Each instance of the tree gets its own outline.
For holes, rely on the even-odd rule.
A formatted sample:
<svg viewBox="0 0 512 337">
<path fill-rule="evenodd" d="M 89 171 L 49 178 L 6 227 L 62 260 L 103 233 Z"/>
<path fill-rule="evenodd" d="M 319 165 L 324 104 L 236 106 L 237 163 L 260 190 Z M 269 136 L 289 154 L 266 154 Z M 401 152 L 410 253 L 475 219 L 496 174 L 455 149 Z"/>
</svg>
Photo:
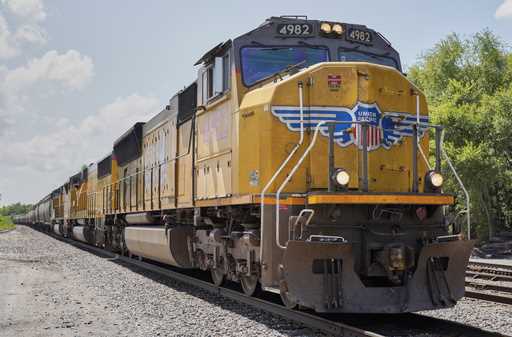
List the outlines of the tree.
<svg viewBox="0 0 512 337">
<path fill-rule="evenodd" d="M 417 64 L 409 69 L 410 78 L 426 93 L 433 122 L 447 127 L 445 131 L 445 147 L 463 181 L 470 192 L 472 203 L 472 216 L 476 233 L 481 238 L 494 235 L 496 230 L 510 229 L 512 213 L 510 209 L 512 200 L 512 55 L 504 46 L 500 39 L 487 29 L 463 41 L 457 34 L 450 34 L 422 56 Z M 449 181 L 446 187 L 447 191 L 459 194 L 460 198 L 464 198 L 459 188 L 453 181 Z M 444 175 L 452 174 L 445 170 Z"/>
<path fill-rule="evenodd" d="M 33 205 L 27 204 L 22 204 L 18 202 L 18 203 L 13 204 L 1 207 L 0 208 L 0 215 L 5 216 L 19 215 L 24 214 L 31 210 L 32 206 Z"/>
</svg>

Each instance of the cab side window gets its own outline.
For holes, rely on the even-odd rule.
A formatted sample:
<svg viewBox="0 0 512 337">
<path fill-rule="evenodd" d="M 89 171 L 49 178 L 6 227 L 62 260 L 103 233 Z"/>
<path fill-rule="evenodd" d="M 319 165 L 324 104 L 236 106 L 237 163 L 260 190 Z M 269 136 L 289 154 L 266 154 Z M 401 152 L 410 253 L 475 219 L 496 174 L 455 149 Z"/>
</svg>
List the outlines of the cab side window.
<svg viewBox="0 0 512 337">
<path fill-rule="evenodd" d="M 207 105 L 210 101 L 219 97 L 229 90 L 230 86 L 230 64 L 229 51 L 225 54 L 214 58 L 204 67 L 200 78 L 202 95 L 201 94 L 202 101 L 202 105 Z"/>
</svg>

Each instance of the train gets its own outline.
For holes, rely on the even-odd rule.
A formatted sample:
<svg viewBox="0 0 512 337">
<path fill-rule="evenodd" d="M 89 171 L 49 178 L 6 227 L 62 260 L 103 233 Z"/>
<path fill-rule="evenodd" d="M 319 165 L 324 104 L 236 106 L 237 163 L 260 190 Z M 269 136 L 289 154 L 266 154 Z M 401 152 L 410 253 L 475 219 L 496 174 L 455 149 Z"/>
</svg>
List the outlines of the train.
<svg viewBox="0 0 512 337">
<path fill-rule="evenodd" d="M 262 291 L 277 293 L 288 308 L 309 308 L 320 313 L 401 313 L 452 307 L 464 294 L 465 271 L 474 242 L 467 239 L 449 215 L 457 201 L 454 196 L 443 192 L 442 127 L 430 122 L 426 97 L 408 78 L 402 68 L 399 54 L 382 34 L 364 25 L 312 19 L 300 16 L 271 17 L 247 33 L 214 46 L 196 61 L 197 79 L 176 94 L 152 119 L 135 123 L 108 148 L 97 150 L 106 154 L 101 160 L 84 167 L 39 201 L 28 214 L 15 217 L 16 222 L 34 225 L 63 236 L 126 255 L 139 257 L 185 269 L 198 269 L 209 273 L 215 286 L 237 281 L 246 295 L 253 296 Z"/>
</svg>

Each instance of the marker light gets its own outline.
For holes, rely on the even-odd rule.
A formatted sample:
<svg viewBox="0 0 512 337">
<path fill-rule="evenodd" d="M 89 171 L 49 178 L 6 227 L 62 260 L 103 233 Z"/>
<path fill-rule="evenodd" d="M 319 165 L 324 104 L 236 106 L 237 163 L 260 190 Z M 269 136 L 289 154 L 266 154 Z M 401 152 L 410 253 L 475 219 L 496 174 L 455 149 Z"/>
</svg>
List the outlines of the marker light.
<svg viewBox="0 0 512 337">
<path fill-rule="evenodd" d="M 336 34 L 341 35 L 343 32 L 343 28 L 341 24 L 334 24 L 332 27 L 332 32 L 333 30 Z"/>
<path fill-rule="evenodd" d="M 348 172 L 341 168 L 340 168 L 335 171 L 333 179 L 334 179 L 339 186 L 343 187 L 347 187 L 349 183 L 350 179 L 350 174 L 349 176 Z"/>
<path fill-rule="evenodd" d="M 442 175 L 438 173 L 434 172 L 430 175 L 430 178 L 431 182 L 434 187 L 441 187 L 443 183 L 443 179 L 444 180 Z"/>
<path fill-rule="evenodd" d="M 332 27 L 329 23 L 325 22 L 323 23 L 322 23 L 320 27 L 321 31 L 327 34 L 331 33 L 332 29 Z"/>
<path fill-rule="evenodd" d="M 443 176 L 439 173 L 434 171 L 431 171 L 426 174 L 426 189 L 434 190 L 438 190 L 443 184 L 444 180 Z"/>
</svg>

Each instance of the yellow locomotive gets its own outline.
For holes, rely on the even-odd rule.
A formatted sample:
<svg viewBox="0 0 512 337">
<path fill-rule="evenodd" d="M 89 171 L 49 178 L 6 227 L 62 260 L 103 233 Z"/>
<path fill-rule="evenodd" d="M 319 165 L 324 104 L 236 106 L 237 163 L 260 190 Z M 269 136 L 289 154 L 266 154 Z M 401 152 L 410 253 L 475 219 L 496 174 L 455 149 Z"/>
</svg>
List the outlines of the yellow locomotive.
<svg viewBox="0 0 512 337">
<path fill-rule="evenodd" d="M 272 17 L 250 32 L 218 45 L 203 55 L 195 64 L 199 66 L 197 80 L 170 99 L 164 109 L 149 121 L 135 124 L 114 143 L 112 150 L 104 159 L 82 170 L 40 202 L 36 208 L 45 211 L 30 214 L 30 221 L 51 225 L 56 233 L 109 249 L 185 268 L 196 268 L 211 272 L 213 283 L 220 285 L 226 280 L 240 282 L 244 292 L 250 296 L 261 289 L 279 293 L 287 307 L 301 305 L 322 312 L 354 312 L 395 313 L 449 307 L 463 296 L 465 270 L 473 243 L 463 238 L 446 220 L 445 206 L 455 204 L 454 196 L 442 194 L 441 157 L 441 127 L 430 124 L 425 97 L 402 73 L 399 55 L 381 34 L 362 25 L 312 20 L 300 17 Z M 429 165 L 429 135 L 435 136 L 435 165 Z"/>
</svg>

